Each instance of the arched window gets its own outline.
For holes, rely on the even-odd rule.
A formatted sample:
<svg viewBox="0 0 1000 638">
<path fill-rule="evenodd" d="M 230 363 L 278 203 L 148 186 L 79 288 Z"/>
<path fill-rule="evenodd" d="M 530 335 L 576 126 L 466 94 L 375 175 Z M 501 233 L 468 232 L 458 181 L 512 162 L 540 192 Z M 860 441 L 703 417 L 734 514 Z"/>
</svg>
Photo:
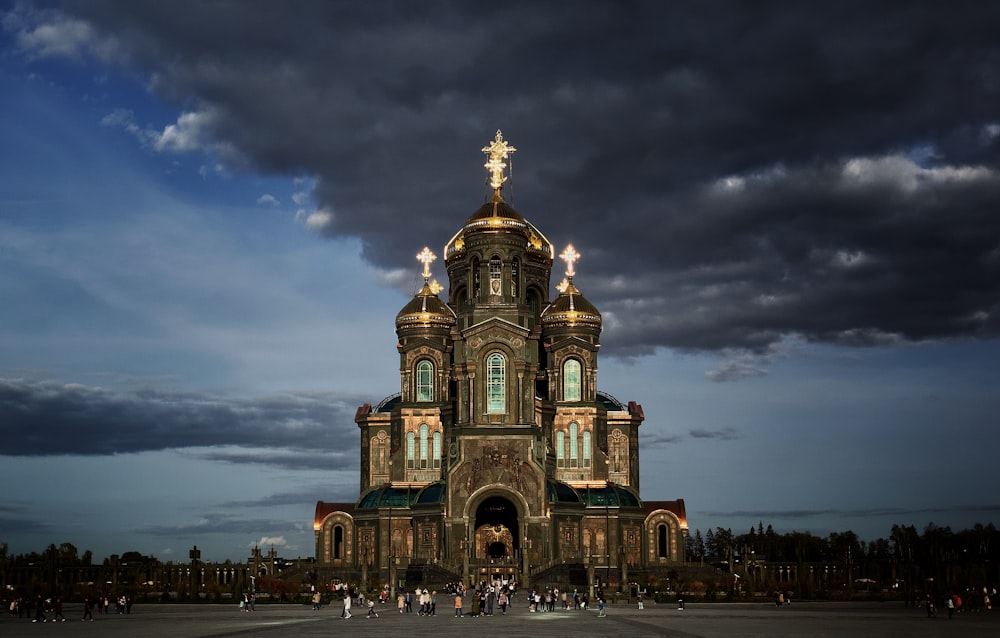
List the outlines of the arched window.
<svg viewBox="0 0 1000 638">
<path fill-rule="evenodd" d="M 518 296 L 519 259 L 515 258 L 511 264 L 511 271 L 510 284 L 511 296 L 516 300 Z"/>
<path fill-rule="evenodd" d="M 473 290 L 473 301 L 479 301 L 481 294 L 481 274 L 480 263 L 478 259 L 474 259 L 472 264 Z"/>
<path fill-rule="evenodd" d="M 420 460 L 419 467 L 423 469 L 428 468 L 429 452 L 428 446 L 429 440 L 429 429 L 427 424 L 421 424 L 419 430 L 420 434 L 419 451 Z"/>
<path fill-rule="evenodd" d="M 426 402 L 433 401 L 434 390 L 433 385 L 433 379 L 434 371 L 433 364 L 427 360 L 421 360 L 416 367 L 416 400 L 420 402 Z"/>
<path fill-rule="evenodd" d="M 432 455 L 433 465 L 434 468 L 441 468 L 442 438 L 441 432 L 434 432 L 432 439 L 433 451 Z"/>
<path fill-rule="evenodd" d="M 566 458 L 565 445 L 566 433 L 562 430 L 556 431 L 556 441 L 555 445 L 556 449 L 557 467 L 565 467 L 566 463 Z"/>
<path fill-rule="evenodd" d="M 569 429 L 569 449 L 570 467 L 579 467 L 578 437 L 578 431 L 579 427 L 576 422 L 571 422 Z"/>
<path fill-rule="evenodd" d="M 581 401 L 581 365 L 578 359 L 569 359 L 564 363 L 563 370 L 563 398 L 567 401 Z"/>
<path fill-rule="evenodd" d="M 344 559 L 344 527 L 338 525 L 333 528 L 332 551 L 332 555 L 333 559 Z"/>
<path fill-rule="evenodd" d="M 407 468 L 415 468 L 416 450 L 415 433 L 411 431 L 406 434 L 406 460 Z"/>
<path fill-rule="evenodd" d="M 506 362 L 504 356 L 499 353 L 492 353 L 486 360 L 487 384 L 487 412 L 491 414 L 503 414 L 506 410 Z"/>
<path fill-rule="evenodd" d="M 491 296 L 498 296 L 502 294 L 502 264 L 500 258 L 495 256 L 490 259 L 489 266 L 489 282 L 490 289 L 489 291 Z"/>
<path fill-rule="evenodd" d="M 663 524 L 659 524 L 657 527 L 657 558 L 668 558 L 669 556 L 668 552 L 667 531 L 667 526 Z"/>
<path fill-rule="evenodd" d="M 585 431 L 582 436 L 583 448 L 583 467 L 591 467 L 592 445 L 592 441 L 591 432 Z"/>
</svg>

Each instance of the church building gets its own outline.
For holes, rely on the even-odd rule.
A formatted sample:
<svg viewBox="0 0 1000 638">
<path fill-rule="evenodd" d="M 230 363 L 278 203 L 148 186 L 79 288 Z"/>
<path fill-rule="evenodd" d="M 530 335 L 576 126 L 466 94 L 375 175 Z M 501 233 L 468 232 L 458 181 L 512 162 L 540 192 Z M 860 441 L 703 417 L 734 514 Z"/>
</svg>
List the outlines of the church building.
<svg viewBox="0 0 1000 638">
<path fill-rule="evenodd" d="M 431 265 L 438 257 L 426 246 L 416 257 L 423 267 L 423 286 L 395 317 L 401 391 L 374 405 L 361 405 L 354 417 L 360 433 L 360 496 L 355 503 L 317 503 L 314 520 L 317 565 L 321 575 L 359 583 L 364 588 L 411 579 L 474 582 L 496 578 L 528 584 L 557 582 L 585 587 L 601 580 L 622 584 L 682 562 L 687 524 L 683 500 L 645 501 L 640 498 L 639 431 L 645 415 L 636 401 L 625 403 L 598 389 L 597 377 L 602 315 L 573 283 L 580 254 L 570 245 L 559 253 L 546 236 L 505 201 L 503 194 L 512 148 L 499 132 L 484 150 L 491 193 L 444 245 L 442 256 L 448 279 L 447 292 L 432 277 Z M 565 274 L 552 300 L 550 280 L 557 257 Z"/>
</svg>

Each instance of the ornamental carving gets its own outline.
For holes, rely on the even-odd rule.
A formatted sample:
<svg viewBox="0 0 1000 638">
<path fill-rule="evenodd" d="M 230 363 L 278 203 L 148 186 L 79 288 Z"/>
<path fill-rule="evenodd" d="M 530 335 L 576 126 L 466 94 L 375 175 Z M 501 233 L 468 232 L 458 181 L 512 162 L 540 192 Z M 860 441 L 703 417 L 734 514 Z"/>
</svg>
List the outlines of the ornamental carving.
<svg viewBox="0 0 1000 638">
<path fill-rule="evenodd" d="M 486 444 L 480 456 L 471 460 L 471 470 L 466 479 L 467 494 L 471 494 L 482 485 L 494 483 L 503 483 L 520 492 L 526 492 L 525 462 L 521 458 L 517 446 L 510 444 Z"/>
</svg>

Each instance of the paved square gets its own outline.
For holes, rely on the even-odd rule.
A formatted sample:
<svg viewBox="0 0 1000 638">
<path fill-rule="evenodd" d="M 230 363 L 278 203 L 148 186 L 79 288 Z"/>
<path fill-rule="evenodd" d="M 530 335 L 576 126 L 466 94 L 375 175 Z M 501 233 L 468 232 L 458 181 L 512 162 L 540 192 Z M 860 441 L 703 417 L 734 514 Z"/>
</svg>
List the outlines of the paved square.
<svg viewBox="0 0 1000 638">
<path fill-rule="evenodd" d="M 378 605 L 380 619 L 366 619 L 365 611 L 357 607 L 351 620 L 340 619 L 341 607 L 338 603 L 315 612 L 309 605 L 258 605 L 256 613 L 241 613 L 236 605 L 136 605 L 131 615 L 95 616 L 95 622 L 82 622 L 82 605 L 65 605 L 66 622 L 39 624 L 2 615 L 0 634 L 6 638 L 26 636 L 54 636 L 152 638 L 207 638 L 227 636 L 296 637 L 305 638 L 343 634 L 378 637 L 427 636 L 468 638 L 477 634 L 550 637 L 611 636 L 663 636 L 680 638 L 765 637 L 794 637 L 870 636 L 874 637 L 957 636 L 971 638 L 1000 636 L 1000 613 L 959 613 L 950 621 L 942 609 L 937 617 L 929 620 L 922 609 L 904 608 L 901 603 L 798 603 L 780 608 L 764 604 L 689 604 L 683 612 L 670 605 L 647 604 L 644 611 L 625 605 L 610 606 L 606 618 L 598 618 L 596 611 L 558 611 L 532 614 L 520 603 L 505 616 L 455 618 L 451 606 L 440 604 L 437 616 L 423 618 L 414 613 L 400 615 L 394 606 Z"/>
</svg>

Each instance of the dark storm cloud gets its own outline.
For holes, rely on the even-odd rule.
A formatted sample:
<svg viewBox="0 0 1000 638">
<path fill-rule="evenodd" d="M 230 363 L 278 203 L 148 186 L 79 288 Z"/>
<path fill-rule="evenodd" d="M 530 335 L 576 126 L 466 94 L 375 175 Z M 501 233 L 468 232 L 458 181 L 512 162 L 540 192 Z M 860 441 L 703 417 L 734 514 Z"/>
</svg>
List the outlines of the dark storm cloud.
<svg viewBox="0 0 1000 638">
<path fill-rule="evenodd" d="M 94 1 L 66 3 L 63 13 L 18 12 L 6 21 L 27 55 L 73 55 L 83 50 L 145 74 L 155 92 L 185 114 L 154 143 L 159 150 L 204 149 L 230 165 L 272 173 L 316 175 L 314 226 L 327 235 L 358 235 L 372 264 L 415 269 L 413 256 L 422 244 L 442 245 L 480 202 L 484 175 L 478 151 L 499 127 L 517 148 L 508 199 L 559 246 L 572 241 L 583 255 L 576 284 L 605 314 L 607 352 L 626 357 L 658 349 L 766 351 L 790 335 L 828 343 L 875 345 L 954 337 L 997 337 L 1000 291 L 1000 111 L 1000 5 L 994 3 L 608 2 L 471 4 L 462 2 L 296 3 L 294 11 L 273 2 L 129 3 Z M 718 371 L 716 381 L 757 374 L 752 366 Z"/>
<path fill-rule="evenodd" d="M 780 519 L 797 518 L 857 517 L 861 518 L 877 516 L 895 516 L 899 517 L 930 514 L 963 513 L 982 514 L 1000 511 L 1000 504 L 987 504 L 985 505 L 962 505 L 925 508 L 903 508 L 893 507 L 850 509 L 804 509 L 768 510 L 704 511 L 703 515 L 720 517 L 769 518 Z"/>
<path fill-rule="evenodd" d="M 176 525 L 148 525 L 131 530 L 132 533 L 171 537 L 178 536 L 245 533 L 251 535 L 294 529 L 298 527 L 286 520 L 274 519 L 243 519 L 230 516 L 214 514 L 206 514 L 198 521 L 192 524 Z"/>
<path fill-rule="evenodd" d="M 252 400 L 235 399 L 196 394 L 164 393 L 147 390 L 131 393 L 115 393 L 98 388 L 42 382 L 0 379 L 0 421 L 5 429 L 1 456 L 95 455 L 175 449 L 226 446 L 247 449 L 244 456 L 239 451 L 220 452 L 218 458 L 232 462 L 263 463 L 294 466 L 294 451 L 302 451 L 307 469 L 320 455 L 337 465 L 344 436 L 356 437 L 353 418 L 356 407 L 351 400 L 321 394 L 295 394 Z M 257 448 L 268 448 L 269 454 L 258 453 Z M 353 464 L 344 461 L 345 466 L 356 467 L 356 459 Z"/>
<path fill-rule="evenodd" d="M 0 504 L 0 530 L 8 534 L 33 533 L 38 533 L 45 532 L 52 528 L 47 522 L 25 515 L 30 511 L 28 507 L 18 505 Z"/>
</svg>

